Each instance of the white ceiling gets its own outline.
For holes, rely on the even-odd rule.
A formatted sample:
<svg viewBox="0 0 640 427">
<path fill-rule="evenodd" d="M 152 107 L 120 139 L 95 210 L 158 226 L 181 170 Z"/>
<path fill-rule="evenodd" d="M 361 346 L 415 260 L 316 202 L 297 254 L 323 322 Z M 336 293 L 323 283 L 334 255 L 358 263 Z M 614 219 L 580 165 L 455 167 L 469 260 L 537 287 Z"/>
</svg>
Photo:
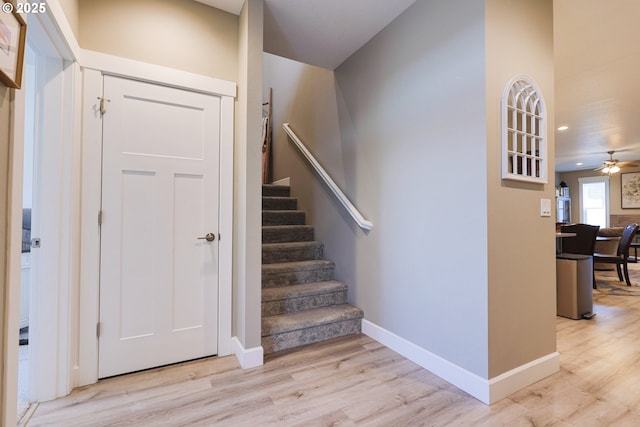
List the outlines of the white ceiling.
<svg viewBox="0 0 640 427">
<path fill-rule="evenodd" d="M 396 0 L 390 1 L 366 0 L 266 0 L 264 16 L 264 50 L 270 53 L 332 70 L 337 67 L 410 6 L 416 0 Z"/>
<path fill-rule="evenodd" d="M 265 0 L 264 21 L 264 48 L 266 52 L 329 69 L 334 69 L 338 66 L 411 5 L 416 0 L 395 0 L 391 1 L 371 0 Z M 238 15 L 245 0 L 195 0 Z"/>
<path fill-rule="evenodd" d="M 640 0 L 554 0 L 555 102 L 555 128 L 565 124 L 570 128 L 563 132 L 555 130 L 556 171 L 598 168 L 608 156 L 607 151 L 615 150 L 615 158 L 621 161 L 640 160 L 640 152 L 640 26 L 636 23 L 640 15 Z M 264 49 L 268 52 L 333 70 L 412 4 L 416 0 L 265 0 Z M 238 15 L 245 0 L 196 0 Z"/>
<path fill-rule="evenodd" d="M 555 126 L 568 125 L 568 131 L 555 131 L 556 171 L 597 168 L 608 156 L 607 151 L 616 150 L 614 157 L 622 161 L 640 160 L 640 35 L 640 27 L 637 22 L 640 17 L 640 0 L 556 0 L 554 6 L 555 94 Z M 583 166 L 576 166 L 576 162 L 584 162 Z"/>
</svg>

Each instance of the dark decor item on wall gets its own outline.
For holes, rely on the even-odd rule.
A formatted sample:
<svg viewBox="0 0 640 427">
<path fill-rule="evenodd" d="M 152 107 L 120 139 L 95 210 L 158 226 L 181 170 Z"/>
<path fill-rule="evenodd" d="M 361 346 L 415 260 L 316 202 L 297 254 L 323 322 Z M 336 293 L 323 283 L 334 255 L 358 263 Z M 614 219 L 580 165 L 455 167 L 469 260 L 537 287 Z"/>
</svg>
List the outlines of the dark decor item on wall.
<svg viewBox="0 0 640 427">
<path fill-rule="evenodd" d="M 26 23 L 19 13 L 14 4 L 8 0 L 4 0 L 0 6 L 2 10 L 0 13 L 0 81 L 9 87 L 19 89 L 21 86 L 25 44 L 26 36 Z"/>
</svg>

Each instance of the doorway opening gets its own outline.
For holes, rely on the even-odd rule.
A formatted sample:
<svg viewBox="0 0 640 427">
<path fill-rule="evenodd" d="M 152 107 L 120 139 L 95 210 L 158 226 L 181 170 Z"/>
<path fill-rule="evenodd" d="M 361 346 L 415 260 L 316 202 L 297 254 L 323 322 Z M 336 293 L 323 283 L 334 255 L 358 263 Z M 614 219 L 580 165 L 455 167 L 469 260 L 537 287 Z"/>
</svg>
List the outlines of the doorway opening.
<svg viewBox="0 0 640 427">
<path fill-rule="evenodd" d="M 63 58 L 59 42 L 48 29 L 46 16 L 29 15 L 28 19 L 29 33 L 25 50 L 24 71 L 21 93 L 25 108 L 21 111 L 24 130 L 23 147 L 23 197 L 22 264 L 20 290 L 20 345 L 18 349 L 18 382 L 17 399 L 19 420 L 31 403 L 48 400 L 67 394 L 69 389 L 69 374 L 63 365 L 68 357 L 68 301 L 71 285 L 71 240 L 67 224 L 75 219 L 71 209 L 71 134 L 69 130 L 72 117 L 69 100 L 72 96 L 72 84 L 67 70 L 70 63 Z"/>
<path fill-rule="evenodd" d="M 29 389 L 29 327 L 31 296 L 31 237 L 34 182 L 34 144 L 36 88 L 35 73 L 35 64 L 36 54 L 28 43 L 25 52 L 24 74 L 23 89 L 25 93 L 25 121 L 23 177 L 23 202 L 21 260 L 20 303 L 19 333 L 18 406 L 18 419 L 22 418 L 30 406 Z"/>
</svg>

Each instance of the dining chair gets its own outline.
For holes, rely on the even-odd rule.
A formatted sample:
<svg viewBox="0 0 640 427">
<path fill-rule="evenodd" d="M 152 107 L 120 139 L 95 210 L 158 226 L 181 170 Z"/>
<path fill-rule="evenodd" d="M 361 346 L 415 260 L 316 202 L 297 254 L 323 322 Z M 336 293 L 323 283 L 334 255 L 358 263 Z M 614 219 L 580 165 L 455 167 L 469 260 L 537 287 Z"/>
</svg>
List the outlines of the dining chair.
<svg viewBox="0 0 640 427">
<path fill-rule="evenodd" d="M 626 282 L 627 286 L 631 286 L 631 282 L 629 277 L 628 268 L 629 249 L 635 235 L 638 230 L 638 224 L 634 223 L 626 226 L 619 241 L 616 255 L 606 254 L 594 253 L 593 258 L 593 262 L 615 264 L 619 280 L 623 282 L 623 271 L 624 273 L 624 279 Z M 595 279 L 594 281 L 594 288 L 595 286 Z"/>
<path fill-rule="evenodd" d="M 596 225 L 582 224 L 572 224 L 570 225 L 562 225 L 560 231 L 564 233 L 575 233 L 577 236 L 564 238 L 562 242 L 562 251 L 566 253 L 570 253 L 586 255 L 593 255 L 597 236 L 600 227 Z"/>
</svg>

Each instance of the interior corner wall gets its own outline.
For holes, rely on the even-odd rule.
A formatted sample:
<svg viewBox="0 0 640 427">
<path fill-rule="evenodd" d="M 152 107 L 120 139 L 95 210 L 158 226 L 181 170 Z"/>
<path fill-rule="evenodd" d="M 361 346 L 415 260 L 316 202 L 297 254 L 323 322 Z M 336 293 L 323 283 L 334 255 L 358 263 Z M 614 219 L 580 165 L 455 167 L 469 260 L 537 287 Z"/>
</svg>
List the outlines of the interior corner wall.
<svg viewBox="0 0 640 427">
<path fill-rule="evenodd" d="M 79 0 L 79 33 L 78 42 L 82 48 L 108 54 L 235 82 L 238 76 L 238 16 L 223 11 L 192 0 L 110 0 L 106 1 L 86 0 Z"/>
<path fill-rule="evenodd" d="M 486 70 L 487 156 L 489 284 L 489 378 L 493 378 L 528 363 L 556 352 L 556 297 L 554 217 L 542 217 L 540 213 L 541 198 L 553 201 L 555 196 L 554 161 L 554 76 L 553 49 L 553 0 L 528 1 L 486 0 L 486 20 L 487 66 Z M 501 179 L 501 97 L 506 84 L 514 75 L 526 74 L 537 83 L 545 101 L 547 140 L 547 184 L 533 184 Z"/>
<path fill-rule="evenodd" d="M 233 328 L 232 332 L 246 349 L 259 347 L 261 343 L 261 186 L 262 179 L 261 168 L 262 52 L 262 26 L 263 0 L 247 0 L 241 10 L 239 29 L 239 52 L 238 95 L 236 105 L 236 130 L 234 152 L 234 219 Z"/>
<path fill-rule="evenodd" d="M 273 135 L 271 159 L 273 181 L 291 177 L 291 194 L 298 199 L 299 206 L 305 210 L 307 223 L 316 225 L 316 235 L 325 236 L 322 223 L 315 220 L 325 215 L 323 207 L 330 206 L 336 202 L 329 199 L 326 189 L 289 139 L 282 127 L 282 123 L 288 123 L 309 149 L 331 173 L 331 177 L 341 188 L 351 190 L 346 179 L 349 171 L 343 165 L 342 152 L 339 148 L 340 134 L 338 119 L 335 76 L 333 71 L 271 54 L 264 53 L 264 101 L 268 99 L 268 89 L 272 88 L 272 113 Z"/>
<path fill-rule="evenodd" d="M 274 119 L 274 178 L 292 176 L 292 192 L 303 199 L 300 208 L 310 212 L 317 239 L 325 243 L 325 256 L 335 262 L 337 279 L 349 284 L 349 301 L 364 310 L 365 319 L 458 366 L 481 377 L 487 377 L 487 249 L 485 77 L 483 3 L 475 0 L 448 2 L 419 0 L 334 72 L 281 61 L 266 66 L 265 76 L 274 87 Z M 282 159 L 282 152 L 292 150 L 278 128 L 287 120 L 349 198 L 374 225 L 368 234 L 359 229 L 293 150 Z M 457 255 L 462 252 L 474 255 L 463 260 Z M 281 88 L 288 79 L 290 89 Z"/>
</svg>

